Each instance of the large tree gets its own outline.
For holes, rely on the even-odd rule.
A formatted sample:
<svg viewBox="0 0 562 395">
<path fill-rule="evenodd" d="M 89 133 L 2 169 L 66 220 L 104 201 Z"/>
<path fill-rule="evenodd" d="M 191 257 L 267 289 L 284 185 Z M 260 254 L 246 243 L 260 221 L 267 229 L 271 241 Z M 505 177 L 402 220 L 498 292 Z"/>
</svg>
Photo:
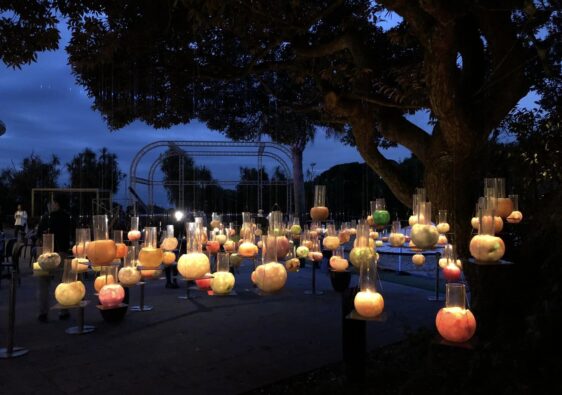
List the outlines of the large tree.
<svg viewBox="0 0 562 395">
<path fill-rule="evenodd" d="M 118 127 L 138 118 L 157 126 L 185 122 L 198 115 L 197 98 L 212 90 L 214 95 L 232 97 L 231 91 L 257 86 L 267 90 L 270 81 L 286 80 L 297 89 L 275 104 L 285 114 L 306 114 L 317 123 L 352 133 L 360 153 L 371 168 L 381 176 L 398 199 L 409 205 L 413 186 L 406 182 L 393 162 L 386 159 L 378 148 L 380 144 L 400 144 L 411 150 L 424 166 L 424 179 L 428 194 L 435 207 L 448 209 L 457 214 L 454 224 L 461 240 L 466 240 L 469 232 L 468 221 L 484 170 L 480 160 L 481 147 L 487 143 L 490 134 L 536 82 L 544 77 L 542 66 L 553 62 L 548 43 L 554 39 L 549 29 L 541 37 L 537 31 L 550 23 L 552 2 L 546 5 L 523 1 L 451 2 L 441 0 L 411 1 L 317 1 L 300 2 L 242 1 L 225 2 L 185 0 L 163 4 L 130 2 L 116 4 L 108 1 L 89 3 L 68 1 L 63 9 L 72 19 L 73 37 L 68 49 L 72 66 L 79 80 L 94 98 L 94 107 L 103 113 L 111 125 Z M 409 121 L 406 115 L 419 110 L 428 111 L 433 121 L 432 132 L 428 133 Z M 398 26 L 385 30 L 381 22 L 385 12 L 392 12 L 402 18 Z M 254 119 L 236 118 L 239 124 L 253 124 Z"/>
</svg>

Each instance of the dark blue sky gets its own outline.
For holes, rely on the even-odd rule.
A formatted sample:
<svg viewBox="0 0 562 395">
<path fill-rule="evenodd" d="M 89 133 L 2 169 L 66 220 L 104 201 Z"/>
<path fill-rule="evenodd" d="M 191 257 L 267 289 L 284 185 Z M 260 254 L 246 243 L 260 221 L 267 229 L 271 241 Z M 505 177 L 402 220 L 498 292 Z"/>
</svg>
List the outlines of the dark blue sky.
<svg viewBox="0 0 562 395">
<path fill-rule="evenodd" d="M 136 122 L 119 131 L 110 133 L 100 114 L 91 109 L 92 101 L 75 81 L 71 73 L 64 48 L 70 35 L 62 23 L 60 49 L 53 52 L 40 53 L 36 63 L 13 70 L 0 63 L 0 119 L 7 125 L 7 133 L 0 138 L 0 168 L 11 166 L 19 167 L 21 160 L 33 152 L 46 159 L 55 153 L 63 164 L 86 147 L 96 150 L 105 147 L 118 155 L 121 169 L 127 174 L 131 159 L 140 148 L 149 143 L 158 140 L 211 140 L 226 141 L 225 137 L 218 132 L 207 129 L 204 124 L 196 122 L 163 130 L 157 130 L 140 122 Z M 355 148 L 345 146 L 336 140 L 328 138 L 320 132 L 315 140 L 307 148 L 304 155 L 305 172 L 311 163 L 316 163 L 316 173 L 321 172 L 336 164 L 356 161 L 363 162 Z M 196 161 L 210 168 L 215 178 L 234 180 L 238 178 L 240 165 L 257 166 L 254 160 L 236 159 L 236 165 L 232 166 L 232 159 L 201 158 Z M 386 156 L 398 160 L 408 156 L 409 152 L 403 148 L 399 147 L 385 151 Z M 427 117 L 423 112 L 412 118 L 414 122 L 425 128 Z M 168 206 L 164 195 L 160 192 L 157 196 L 157 203 Z M 126 199 L 125 188 L 121 188 L 116 199 Z M 68 177 L 64 169 L 60 180 L 63 185 Z M 266 168 L 271 169 L 275 164 L 264 161 Z M 532 98 L 525 98 L 526 103 L 532 103 Z M 149 166 L 147 161 L 141 170 Z"/>
</svg>

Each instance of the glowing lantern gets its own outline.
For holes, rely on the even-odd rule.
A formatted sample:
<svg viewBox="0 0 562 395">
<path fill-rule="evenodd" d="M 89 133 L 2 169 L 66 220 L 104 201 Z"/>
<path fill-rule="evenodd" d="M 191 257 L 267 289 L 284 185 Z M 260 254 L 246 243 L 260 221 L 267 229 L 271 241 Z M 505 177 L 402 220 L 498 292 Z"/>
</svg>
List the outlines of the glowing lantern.
<svg viewBox="0 0 562 395">
<path fill-rule="evenodd" d="M 137 267 L 138 261 L 136 257 L 136 251 L 137 251 L 135 246 L 131 246 L 130 250 L 129 250 L 123 267 L 119 270 L 118 275 L 118 279 L 120 283 L 124 286 L 130 287 L 135 285 L 139 283 L 141 279 L 141 274 Z"/>
<path fill-rule="evenodd" d="M 115 258 L 119 259 L 127 257 L 128 247 L 124 244 L 123 239 L 123 231 L 121 230 L 114 230 L 113 235 L 113 239 L 116 245 L 116 254 Z"/>
<path fill-rule="evenodd" d="M 416 247 L 423 249 L 433 248 L 438 241 L 439 237 L 439 234 L 436 228 L 431 222 L 431 202 L 419 202 L 417 207 L 418 211 L 418 220 L 416 224 L 412 226 L 411 233 L 411 239 L 415 244 Z"/>
<path fill-rule="evenodd" d="M 201 278 L 210 272 L 210 262 L 208 257 L 201 252 L 202 246 L 200 235 L 202 234 L 198 229 L 200 225 L 198 226 L 194 223 L 186 223 L 187 247 L 188 252 L 179 258 L 177 268 L 180 274 L 186 279 L 191 280 Z"/>
<path fill-rule="evenodd" d="M 153 269 L 157 268 L 161 265 L 163 257 L 163 253 L 162 249 L 158 248 L 157 243 L 157 227 L 146 227 L 145 230 L 145 238 L 144 245 L 140 250 L 138 258 L 140 266 L 144 269 Z"/>
<path fill-rule="evenodd" d="M 376 226 L 383 226 L 388 224 L 390 220 L 390 215 L 386 208 L 385 199 L 375 199 L 375 209 L 372 213 L 373 221 Z"/>
<path fill-rule="evenodd" d="M 344 251 L 343 247 L 339 247 L 339 248 L 335 250 L 332 256 L 329 261 L 329 264 L 332 270 L 337 271 L 346 271 L 349 266 L 348 260 L 344 258 Z"/>
<path fill-rule="evenodd" d="M 451 342 L 460 343 L 470 340 L 476 331 L 476 321 L 474 315 L 465 307 L 466 293 L 466 289 L 464 284 L 452 283 L 446 284 L 446 307 L 440 309 L 436 317 L 436 326 L 439 333 L 444 339 Z"/>
<path fill-rule="evenodd" d="M 329 216 L 329 211 L 326 205 L 326 185 L 316 185 L 315 187 L 314 204 L 310 211 L 310 216 L 313 221 L 322 221 L 326 220 Z"/>
<path fill-rule="evenodd" d="M 424 255 L 417 253 L 419 254 L 414 254 L 412 257 L 412 263 L 416 266 L 421 266 L 425 264 L 425 260 L 426 260 Z"/>
<path fill-rule="evenodd" d="M 121 285 L 117 283 L 108 283 L 103 285 L 99 291 L 98 297 L 102 306 L 111 308 L 119 305 L 123 300 L 125 295 L 125 291 Z M 113 278 L 117 278 L 117 266 L 111 266 L 105 268 L 105 275 Z"/>
<path fill-rule="evenodd" d="M 42 270 L 47 272 L 51 271 L 55 269 L 59 266 L 61 262 L 61 258 L 59 254 L 54 251 L 54 234 L 43 234 L 42 252 L 39 256 L 37 261 L 38 265 Z"/>
<path fill-rule="evenodd" d="M 479 230 L 479 234 L 474 236 L 470 242 L 470 246 L 469 247 L 471 255 L 477 260 L 483 262 L 494 262 L 500 260 L 503 256 L 505 252 L 505 245 L 502 239 L 496 236 L 494 222 L 492 219 L 494 216 L 494 205 L 495 203 L 493 199 L 484 197 L 479 200 L 480 223 Z"/>
<path fill-rule="evenodd" d="M 330 250 L 332 251 L 336 249 L 340 246 L 340 239 L 337 234 L 334 223 L 329 223 L 327 226 L 327 233 L 323 240 L 323 246 L 326 250 Z"/>
<path fill-rule="evenodd" d="M 513 202 L 513 210 L 506 219 L 508 222 L 512 224 L 516 224 L 521 222 L 523 218 L 523 214 L 519 211 L 518 202 L 518 195 L 509 195 L 510 200 Z"/>
<path fill-rule="evenodd" d="M 287 272 L 284 266 L 277 262 L 277 241 L 275 235 L 270 234 L 264 238 L 263 263 L 257 266 L 254 273 L 252 274 L 253 280 L 260 290 L 266 293 L 271 293 L 279 291 L 285 286 L 287 278 Z"/>
<path fill-rule="evenodd" d="M 77 272 L 72 270 L 72 260 L 65 260 L 62 281 L 55 289 L 55 298 L 60 305 L 67 306 L 73 306 L 79 304 L 84 297 L 86 292 L 84 284 L 80 281 L 77 281 Z"/>
<path fill-rule="evenodd" d="M 176 237 L 174 235 L 174 225 L 169 224 L 171 225 L 167 225 L 166 230 L 166 234 L 160 246 L 160 248 L 164 250 L 165 251 L 172 251 L 176 249 L 178 245 L 178 241 Z"/>
<path fill-rule="evenodd" d="M 391 246 L 396 247 L 402 247 L 405 242 L 405 235 L 402 233 L 401 228 L 400 221 L 394 221 L 392 224 L 392 230 L 389 236 L 389 242 Z"/>
<path fill-rule="evenodd" d="M 376 291 L 376 270 L 377 265 L 375 257 L 373 255 L 366 264 L 361 265 L 359 282 L 360 290 L 355 296 L 354 301 L 354 306 L 357 313 L 364 317 L 373 318 L 378 316 L 384 311 L 384 300 L 381 294 Z"/>
<path fill-rule="evenodd" d="M 221 295 L 225 295 L 230 293 L 234 287 L 235 283 L 235 279 L 234 275 L 230 272 L 229 255 L 226 253 L 218 253 L 216 262 L 217 266 L 217 271 L 213 275 L 213 277 L 210 282 L 211 289 L 212 289 L 214 294 Z"/>
<path fill-rule="evenodd" d="M 110 265 L 116 257 L 116 246 L 115 241 L 108 239 L 108 220 L 106 215 L 95 215 L 93 218 L 94 241 L 90 242 L 87 246 L 86 251 L 89 261 L 96 266 L 103 266 Z"/>
</svg>

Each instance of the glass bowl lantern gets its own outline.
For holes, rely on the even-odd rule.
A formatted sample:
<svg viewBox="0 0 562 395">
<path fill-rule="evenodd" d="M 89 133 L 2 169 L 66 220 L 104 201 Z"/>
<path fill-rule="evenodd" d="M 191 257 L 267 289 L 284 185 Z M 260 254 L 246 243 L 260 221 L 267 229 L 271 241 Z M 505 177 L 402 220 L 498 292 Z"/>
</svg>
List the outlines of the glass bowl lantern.
<svg viewBox="0 0 562 395">
<path fill-rule="evenodd" d="M 327 224 L 325 237 L 323 239 L 322 243 L 323 247 L 327 250 L 333 251 L 337 249 L 340 245 L 340 239 L 336 230 L 335 224 L 333 222 Z"/>
<path fill-rule="evenodd" d="M 125 292 L 123 286 L 117 282 L 110 283 L 104 284 L 99 291 L 98 296 L 100 302 L 102 306 L 106 307 L 111 308 L 119 306 L 122 302 L 125 296 Z M 105 271 L 106 276 L 110 276 L 115 279 L 118 277 L 118 266 L 114 265 L 103 267 Z"/>
<path fill-rule="evenodd" d="M 375 209 L 373 213 L 373 220 L 374 224 L 378 227 L 382 227 L 388 224 L 390 220 L 390 215 L 386 208 L 385 199 L 381 198 L 375 200 Z"/>
<path fill-rule="evenodd" d="M 326 185 L 315 185 L 314 202 L 313 206 L 310 211 L 310 216 L 313 221 L 325 221 L 329 216 L 329 210 L 326 206 Z"/>
<path fill-rule="evenodd" d="M 360 289 L 355 296 L 354 301 L 354 306 L 357 313 L 362 316 L 368 318 L 374 318 L 382 314 L 384 307 L 384 300 L 381 294 L 376 289 L 377 264 L 375 256 L 373 254 L 366 263 L 361 265 L 360 272 L 359 285 Z"/>
<path fill-rule="evenodd" d="M 145 237 L 144 244 L 140 251 L 138 256 L 139 264 L 144 269 L 155 269 L 159 267 L 162 263 L 163 255 L 163 250 L 157 246 L 158 241 L 157 228 L 155 227 L 146 227 L 145 230 Z"/>
<path fill-rule="evenodd" d="M 218 229 L 213 230 L 215 240 L 218 241 L 220 246 L 224 246 L 224 245 L 228 239 L 228 236 L 222 224 L 221 225 Z"/>
<path fill-rule="evenodd" d="M 226 295 L 230 293 L 234 287 L 235 283 L 235 279 L 234 275 L 230 271 L 229 254 L 225 253 L 218 253 L 216 263 L 216 271 L 210 281 L 210 286 L 214 294 L 219 295 Z"/>
<path fill-rule="evenodd" d="M 258 248 L 255 242 L 254 225 L 252 221 L 252 217 L 251 213 L 247 212 L 242 213 L 243 224 L 240 231 L 240 237 L 241 241 L 238 249 L 238 253 L 241 257 L 246 258 L 253 259 L 258 253 Z"/>
<path fill-rule="evenodd" d="M 86 256 L 86 251 L 87 247 L 91 240 L 91 234 L 89 228 L 77 228 L 75 233 L 75 237 L 76 241 L 72 249 L 73 254 L 74 258 L 72 260 L 72 270 L 77 273 L 82 273 L 87 272 L 88 268 L 88 260 Z"/>
<path fill-rule="evenodd" d="M 323 257 L 320 246 L 320 242 L 318 238 L 317 238 L 312 242 L 312 246 L 309 250 L 308 256 L 307 258 L 311 261 L 316 263 L 322 261 Z"/>
<path fill-rule="evenodd" d="M 348 260 L 345 258 L 344 251 L 344 247 L 340 247 L 333 251 L 333 254 L 329 261 L 329 265 L 332 270 L 337 272 L 341 272 L 346 271 L 349 266 Z"/>
<path fill-rule="evenodd" d="M 505 245 L 503 241 L 500 237 L 495 236 L 496 229 L 495 214 L 494 210 L 495 206 L 494 199 L 483 197 L 479 199 L 479 229 L 478 234 L 471 239 L 469 247 L 470 252 L 473 258 L 480 262 L 488 263 L 499 261 L 503 256 L 505 252 Z"/>
<path fill-rule="evenodd" d="M 368 264 L 375 255 L 374 242 L 369 236 L 369 225 L 365 222 L 363 222 L 359 224 L 358 223 L 357 228 L 356 239 L 354 243 L 354 246 L 349 255 L 349 259 L 353 265 L 355 267 L 359 269 L 364 265 Z M 372 241 L 372 245 L 370 244 Z"/>
<path fill-rule="evenodd" d="M 118 273 L 118 279 L 121 284 L 126 287 L 130 287 L 134 286 L 140 282 L 141 278 L 141 272 L 137 268 L 138 261 L 137 256 L 137 251 L 138 251 L 136 246 L 131 246 L 129 250 L 123 266 Z"/>
<path fill-rule="evenodd" d="M 406 238 L 403 232 L 402 231 L 400 221 L 393 221 L 392 225 L 391 232 L 388 239 L 389 243 L 392 247 L 401 247 L 404 245 Z"/>
<path fill-rule="evenodd" d="M 58 284 L 55 290 L 55 298 L 60 305 L 65 306 L 72 306 L 77 305 L 81 302 L 85 295 L 86 291 L 84 284 L 80 281 L 77 280 L 77 272 L 72 269 L 72 259 L 65 259 L 64 264 L 62 282 Z"/>
<path fill-rule="evenodd" d="M 313 244 L 312 240 L 310 238 L 310 234 L 309 230 L 305 228 L 303 232 L 300 237 L 300 241 L 299 246 L 296 250 L 296 257 L 305 259 L 307 258 L 310 251 L 310 248 L 312 248 Z"/>
<path fill-rule="evenodd" d="M 161 243 L 160 247 L 163 251 L 162 258 L 162 263 L 165 265 L 170 265 L 174 263 L 176 259 L 176 256 L 174 252 L 178 245 L 178 241 L 174 234 L 174 225 L 170 224 L 171 225 L 167 225 L 165 235 Z"/>
<path fill-rule="evenodd" d="M 123 231 L 121 230 L 114 230 L 113 233 L 113 239 L 116 245 L 116 254 L 115 258 L 118 259 L 126 258 L 128 249 L 126 244 L 124 243 L 123 236 Z"/>
<path fill-rule="evenodd" d="M 139 218 L 138 216 L 135 216 L 131 217 L 131 227 L 127 235 L 128 240 L 132 242 L 135 242 L 141 239 L 141 234 L 139 226 Z"/>
<path fill-rule="evenodd" d="M 435 226 L 431 222 L 431 202 L 418 202 L 418 216 L 417 223 L 412 226 L 411 231 L 411 239 L 417 248 L 424 249 L 432 249 L 438 241 L 439 237 L 439 234 Z"/>
<path fill-rule="evenodd" d="M 192 280 L 202 278 L 208 273 L 210 273 L 210 262 L 208 256 L 202 252 L 202 246 L 197 228 L 198 226 L 194 223 L 186 223 L 186 253 L 181 256 L 178 261 L 177 268 L 180 274 L 187 280 Z"/>
<path fill-rule="evenodd" d="M 225 241 L 223 245 L 223 248 L 225 252 L 232 253 L 236 252 L 236 242 L 233 240 L 231 238 L 229 229 L 225 229 Z"/>
<path fill-rule="evenodd" d="M 280 291 L 285 286 L 287 279 L 287 272 L 284 266 L 277 261 L 277 236 L 271 233 L 267 234 L 269 235 L 263 237 L 263 263 L 257 266 L 251 276 L 252 280 L 263 293 L 272 293 Z"/>
<path fill-rule="evenodd" d="M 472 338 L 476 330 L 476 319 L 470 310 L 466 308 L 466 288 L 464 284 L 454 283 L 448 283 L 446 286 L 446 304 L 444 308 L 441 308 L 437 314 L 435 323 L 439 334 L 446 340 L 450 342 L 459 343 L 466 342 Z"/>
<path fill-rule="evenodd" d="M 513 202 L 513 210 L 506 219 L 508 223 L 515 224 L 517 224 L 521 222 L 523 218 L 523 214 L 519 210 L 519 198 L 517 194 L 512 194 L 514 195 L 509 195 L 510 200 Z"/>
<path fill-rule="evenodd" d="M 114 240 L 109 239 L 108 234 L 108 220 L 107 215 L 95 215 L 93 218 L 93 224 L 94 240 L 89 243 L 86 250 L 87 252 L 87 257 L 93 266 L 104 266 L 111 265 L 115 258 L 117 251 L 116 244 Z"/>
</svg>

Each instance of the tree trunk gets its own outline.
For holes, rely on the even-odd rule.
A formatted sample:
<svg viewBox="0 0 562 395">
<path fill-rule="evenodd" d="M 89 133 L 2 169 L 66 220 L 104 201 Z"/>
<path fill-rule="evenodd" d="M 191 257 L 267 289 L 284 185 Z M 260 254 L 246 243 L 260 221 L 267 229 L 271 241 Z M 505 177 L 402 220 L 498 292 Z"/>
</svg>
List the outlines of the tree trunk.
<svg viewBox="0 0 562 395">
<path fill-rule="evenodd" d="M 300 144 L 291 146 L 292 157 L 293 173 L 293 181 L 294 199 L 295 209 L 294 213 L 303 218 L 305 211 L 305 194 L 304 187 L 303 164 L 303 154 L 304 148 Z"/>
</svg>

